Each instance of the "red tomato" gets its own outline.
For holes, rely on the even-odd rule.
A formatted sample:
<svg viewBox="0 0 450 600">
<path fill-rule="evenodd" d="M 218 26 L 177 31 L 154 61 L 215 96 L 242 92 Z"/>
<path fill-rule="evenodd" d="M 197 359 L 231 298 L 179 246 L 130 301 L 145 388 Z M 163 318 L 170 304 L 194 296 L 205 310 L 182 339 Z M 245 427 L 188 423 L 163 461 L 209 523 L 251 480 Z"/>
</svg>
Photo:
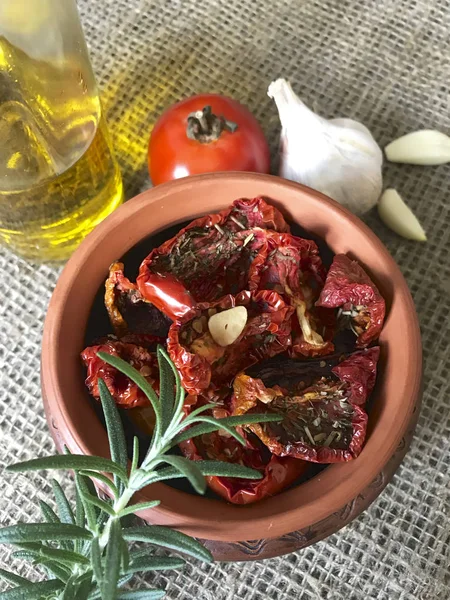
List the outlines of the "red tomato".
<svg viewBox="0 0 450 600">
<path fill-rule="evenodd" d="M 195 174 L 218 171 L 248 171 L 268 173 L 270 166 L 269 148 L 261 127 L 249 110 L 233 99 L 214 94 L 202 94 L 184 100 L 170 107 L 159 119 L 154 126 L 150 139 L 148 152 L 149 172 L 154 185 Z"/>
</svg>

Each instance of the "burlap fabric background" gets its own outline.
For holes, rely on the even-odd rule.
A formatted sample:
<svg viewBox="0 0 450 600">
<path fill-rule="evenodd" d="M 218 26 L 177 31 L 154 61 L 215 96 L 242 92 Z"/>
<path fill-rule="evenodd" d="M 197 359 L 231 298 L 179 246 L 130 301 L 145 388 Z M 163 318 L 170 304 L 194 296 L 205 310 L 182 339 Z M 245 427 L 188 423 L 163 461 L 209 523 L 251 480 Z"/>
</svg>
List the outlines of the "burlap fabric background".
<svg viewBox="0 0 450 600">
<path fill-rule="evenodd" d="M 176 0 L 80 0 L 82 19 L 103 95 L 128 197 L 149 185 L 146 169 L 146 148 L 149 131 L 157 115 L 170 103 L 201 90 L 226 93 L 247 104 L 264 126 L 275 156 L 278 122 L 275 107 L 266 95 L 267 84 L 278 76 L 289 77 L 304 100 L 327 116 L 351 116 L 366 123 L 383 146 L 397 135 L 426 126 L 450 132 L 449 106 L 450 56 L 450 3 L 446 0 L 271 0 L 188 1 Z M 425 358 L 425 385 L 424 404 L 413 446 L 391 484 L 369 510 L 341 532 L 308 549 L 282 558 L 246 564 L 215 564 L 208 566 L 190 560 L 184 572 L 157 576 L 154 581 L 166 587 L 169 600 L 202 600 L 323 599 L 436 600 L 450 597 L 449 473 L 450 469 L 449 351 L 450 263 L 448 178 L 450 166 L 424 168 L 390 165 L 385 168 L 385 185 L 394 186 L 409 201 L 430 236 L 425 245 L 400 239 L 381 225 L 376 214 L 367 216 L 368 223 L 387 245 L 409 282 L 421 320 Z M 0 391 L 1 463 L 6 463 L 54 451 L 44 419 L 39 388 L 39 358 L 42 327 L 47 303 L 58 276 L 58 269 L 28 264 L 5 251 L 1 253 Z M 38 497 L 50 499 L 49 483 L 40 473 L 30 477 L 1 474 L 0 521 L 5 523 L 36 518 Z M 0 547 L 1 563 L 25 575 L 29 567 L 10 558 L 10 550 Z"/>
</svg>

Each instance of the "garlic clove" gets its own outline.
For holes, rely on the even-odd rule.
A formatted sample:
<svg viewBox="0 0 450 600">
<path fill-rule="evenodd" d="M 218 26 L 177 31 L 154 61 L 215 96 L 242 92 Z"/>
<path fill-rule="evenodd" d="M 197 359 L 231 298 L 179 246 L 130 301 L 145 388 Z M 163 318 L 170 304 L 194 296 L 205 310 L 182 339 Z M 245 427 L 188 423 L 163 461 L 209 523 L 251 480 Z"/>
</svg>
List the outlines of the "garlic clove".
<svg viewBox="0 0 450 600">
<path fill-rule="evenodd" d="M 210 317 L 208 323 L 208 329 L 214 341 L 222 347 L 230 345 L 236 341 L 246 326 L 248 316 L 247 309 L 243 306 L 238 306 L 218 313 Z"/>
<path fill-rule="evenodd" d="M 450 162 L 450 137 L 436 130 L 420 130 L 405 135 L 393 141 L 385 147 L 386 156 L 390 162 L 394 162 L 421 165 L 438 165 Z"/>
<path fill-rule="evenodd" d="M 378 204 L 378 212 L 381 219 L 388 227 L 399 235 L 407 239 L 419 241 L 426 241 L 427 239 L 425 232 L 420 223 L 409 207 L 405 203 L 395 189 L 386 189 L 382 195 Z"/>
</svg>

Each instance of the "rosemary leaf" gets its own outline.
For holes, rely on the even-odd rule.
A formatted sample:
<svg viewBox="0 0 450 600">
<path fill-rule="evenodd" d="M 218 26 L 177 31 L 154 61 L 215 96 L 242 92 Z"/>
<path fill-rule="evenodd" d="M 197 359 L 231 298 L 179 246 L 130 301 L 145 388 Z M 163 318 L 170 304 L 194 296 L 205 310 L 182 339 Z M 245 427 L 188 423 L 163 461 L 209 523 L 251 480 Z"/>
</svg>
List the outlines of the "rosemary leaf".
<svg viewBox="0 0 450 600">
<path fill-rule="evenodd" d="M 123 529 L 123 538 L 128 541 L 136 541 L 147 542 L 179 551 L 204 561 L 208 562 L 212 562 L 212 555 L 205 547 L 196 540 L 182 533 L 163 526 L 151 525 L 153 526 L 132 527 Z"/>
<path fill-rule="evenodd" d="M 78 587 L 75 583 L 77 576 L 73 574 L 67 582 L 61 596 L 61 600 L 77 600 L 76 593 L 77 595 Z"/>
<path fill-rule="evenodd" d="M 165 455 L 162 460 L 180 472 L 191 484 L 194 489 L 197 493 L 204 494 L 207 488 L 206 481 L 199 468 L 197 467 L 195 462 L 183 457 L 169 455 Z"/>
<path fill-rule="evenodd" d="M 6 543 L 19 544 L 23 542 L 40 542 L 44 540 L 48 541 L 84 539 L 86 540 L 91 539 L 92 535 L 89 531 L 75 525 L 60 523 L 21 523 L 16 525 L 11 526 L 0 529 L 0 543 Z"/>
<path fill-rule="evenodd" d="M 162 431 L 166 431 L 172 419 L 173 415 L 175 399 L 175 390 L 176 382 L 174 373 L 166 359 L 160 345 L 157 350 L 157 355 L 160 377 L 160 391 L 159 395 L 161 406 L 161 423 Z"/>
<path fill-rule="evenodd" d="M 89 559 L 82 555 L 71 551 L 41 545 L 40 550 L 30 550 L 32 549 L 25 550 L 29 558 L 33 558 L 36 562 L 40 562 L 40 559 L 49 560 L 59 564 L 66 565 L 70 568 L 77 565 L 89 565 L 90 563 Z"/>
<path fill-rule="evenodd" d="M 106 424 L 110 449 L 111 459 L 123 468 L 126 473 L 128 462 L 126 443 L 124 432 L 119 413 L 114 400 L 111 395 L 106 385 L 102 379 L 99 379 L 98 382 L 100 397 Z M 119 490 L 119 493 L 123 491 L 124 485 L 115 474 L 114 481 Z"/>
<path fill-rule="evenodd" d="M 90 571 L 80 576 L 76 579 L 75 583 L 77 587 L 76 596 L 76 600 L 87 600 L 90 592 L 92 588 L 92 575 L 94 574 Z"/>
<path fill-rule="evenodd" d="M 262 478 L 262 474 L 255 470 L 238 464 L 219 461 L 211 461 L 205 460 L 203 461 L 196 461 L 195 463 L 203 476 L 208 476 L 231 477 L 257 480 Z M 159 471 L 152 478 L 149 483 L 153 483 L 183 477 L 175 468 L 166 468 Z"/>
<path fill-rule="evenodd" d="M 189 427 L 172 439 L 171 443 L 171 447 L 175 447 L 182 442 L 202 435 L 216 431 L 222 428 L 217 424 L 217 420 L 211 417 L 200 424 Z M 225 426 L 224 429 L 241 444 L 245 446 L 245 441 L 243 437 L 236 432 L 234 428 Z"/>
<path fill-rule="evenodd" d="M 262 478 L 262 474 L 256 470 L 239 464 L 223 462 L 224 461 L 203 460 L 205 461 L 196 461 L 196 464 L 204 476 L 216 476 L 257 480 Z"/>
<path fill-rule="evenodd" d="M 20 576 L 0 568 L 0 577 L 9 583 L 16 585 L 21 585 L 31 583 L 31 582 L 24 578 Z"/>
<path fill-rule="evenodd" d="M 58 508 L 59 516 L 62 523 L 75 524 L 75 517 L 73 513 L 72 509 L 66 496 L 61 486 L 57 480 L 53 479 L 51 480 L 53 490 Z"/>
<path fill-rule="evenodd" d="M 186 429 L 175 437 L 172 441 L 172 447 L 183 441 L 221 429 L 223 429 L 229 433 L 243 445 L 246 443 L 243 437 L 238 434 L 234 428 L 238 426 L 242 426 L 254 423 L 273 422 L 280 422 L 284 417 L 276 414 L 246 414 L 241 416 L 235 416 L 218 419 L 204 415 L 195 417 L 194 421 L 201 425 L 195 425 L 188 429 Z M 181 423 L 185 426 L 190 425 L 191 414 L 186 420 Z"/>
<path fill-rule="evenodd" d="M 50 470 L 71 469 L 75 471 L 84 470 L 91 470 L 103 472 L 110 472 L 117 475 L 126 482 L 127 474 L 123 468 L 112 461 L 108 459 L 97 457 L 71 454 L 69 455 L 58 455 L 34 459 L 11 465 L 6 468 L 11 472 L 21 472 L 39 470 L 45 469 Z"/>
<path fill-rule="evenodd" d="M 149 590 L 139 590 L 135 591 L 123 592 L 118 595 L 118 600 L 158 600 L 166 595 L 166 592 L 162 590 Z"/>
<path fill-rule="evenodd" d="M 51 482 L 57 505 L 59 514 L 59 518 L 47 504 L 46 513 L 51 517 L 48 522 L 63 522 L 71 524 L 74 524 L 74 519 L 72 511 L 67 499 L 59 483 L 53 478 Z M 69 550 L 75 550 L 75 542 L 68 540 L 62 540 L 60 543 L 62 548 Z M 57 520 L 55 521 L 49 510 L 53 513 Z"/>
<path fill-rule="evenodd" d="M 52 487 L 58 509 L 59 516 L 61 523 L 67 523 L 75 526 L 75 515 L 74 515 L 71 507 L 62 487 L 56 479 L 52 479 Z M 75 546 L 76 542 L 80 543 L 80 540 L 73 541 L 69 540 L 61 540 L 61 546 L 67 550 L 76 550 Z"/>
<path fill-rule="evenodd" d="M 90 592 L 92 588 L 92 572 L 88 572 L 81 575 L 73 574 L 67 583 L 64 589 L 63 594 L 61 600 L 87 600 L 89 596 Z"/>
<path fill-rule="evenodd" d="M 106 485 L 110 490 L 116 499 L 119 495 L 119 490 L 111 479 L 105 475 L 94 471 L 86 470 L 79 471 L 79 474 L 100 481 Z"/>
<path fill-rule="evenodd" d="M 61 565 L 51 560 L 40 559 L 38 564 L 38 566 L 43 567 L 47 575 L 51 575 L 55 577 L 65 584 L 70 578 L 71 572 L 68 568 Z"/>
<path fill-rule="evenodd" d="M 207 410 L 217 408 L 217 405 L 214 403 L 210 403 L 203 405 L 193 410 L 189 413 L 189 417 L 183 422 L 184 425 L 186 420 L 190 420 L 194 421 L 196 416 L 206 411 Z"/>
<path fill-rule="evenodd" d="M 20 550 L 12 553 L 12 558 L 28 561 L 35 562 L 35 555 L 33 551 L 25 550 Z"/>
<path fill-rule="evenodd" d="M 101 499 L 96 495 L 91 494 L 85 490 L 81 491 L 82 496 L 85 501 L 85 508 L 86 506 L 86 502 L 98 508 L 109 515 L 114 517 L 116 514 L 112 506 L 107 502 Z"/>
<path fill-rule="evenodd" d="M 184 402 L 185 394 L 184 388 L 182 386 L 180 377 L 179 373 L 171 359 L 166 351 L 162 346 L 158 346 L 158 357 L 160 356 L 164 358 L 164 359 L 171 369 L 175 378 L 175 385 L 176 389 L 175 394 L 175 400 L 173 408 L 173 413 L 174 419 L 181 415 L 183 407 Z"/>
<path fill-rule="evenodd" d="M 97 356 L 107 363 L 114 367 L 133 381 L 147 396 L 152 406 L 155 413 L 156 422 L 155 424 L 154 437 L 159 438 L 160 436 L 161 424 L 161 407 L 159 398 L 151 386 L 143 376 L 138 371 L 125 361 L 119 357 L 103 352 L 99 352 Z"/>
<path fill-rule="evenodd" d="M 102 600 L 114 600 L 117 596 L 117 586 L 120 574 L 120 570 L 122 551 L 122 539 L 120 521 L 114 518 L 111 522 L 111 524 L 108 543 L 106 547 L 106 554 L 103 584 L 101 587 Z"/>
<path fill-rule="evenodd" d="M 80 492 L 77 485 L 75 485 L 76 503 L 75 517 L 76 519 L 76 525 L 80 527 L 85 527 L 86 516 L 83 503 Z M 80 540 L 75 540 L 74 550 L 78 552 L 83 552 L 84 542 Z"/>
<path fill-rule="evenodd" d="M 130 514 L 136 513 L 136 512 L 148 509 L 154 508 L 160 504 L 159 499 L 154 501 L 149 501 L 131 505 L 127 507 L 120 512 L 120 516 L 121 518 Z"/>
<path fill-rule="evenodd" d="M 234 416 L 226 417 L 222 419 L 215 419 L 216 425 L 222 429 L 223 424 L 234 427 L 241 426 L 245 426 L 249 424 L 257 423 L 272 422 L 281 422 L 284 417 L 278 414 L 260 413 L 262 414 L 246 414 L 238 416 Z M 207 417 L 202 416 L 195 420 L 199 421 Z"/>
<path fill-rule="evenodd" d="M 52 579 L 47 581 L 24 584 L 4 592 L 0 593 L 0 600 L 41 600 L 49 595 L 62 589 L 64 584 L 61 581 Z"/>
<path fill-rule="evenodd" d="M 145 477 L 144 477 L 134 484 L 134 490 L 137 491 L 154 483 L 178 478 L 182 478 L 183 476 L 179 471 L 173 467 L 168 467 L 149 474 Z"/>
<path fill-rule="evenodd" d="M 98 585 L 99 589 L 101 589 L 103 584 L 103 578 L 104 578 L 102 562 L 100 547 L 98 538 L 94 537 L 91 543 L 91 562 L 93 570 L 94 578 Z"/>
<path fill-rule="evenodd" d="M 201 415 L 196 418 L 196 422 L 209 424 L 214 426 L 214 430 L 222 429 L 227 432 L 235 438 L 239 442 L 243 445 L 247 444 L 245 440 L 240 434 L 238 434 L 233 426 L 227 423 L 227 419 L 234 417 L 220 419 L 216 419 L 212 417 L 208 416 Z"/>
<path fill-rule="evenodd" d="M 57 514 L 54 511 L 49 505 L 49 504 L 42 500 L 40 500 L 39 503 L 43 517 L 48 523 L 60 523 L 61 521 Z"/>
<path fill-rule="evenodd" d="M 127 573 L 145 572 L 158 570 L 173 569 L 177 569 L 181 568 L 185 565 L 185 561 L 179 558 L 152 556 L 146 555 L 148 556 L 140 556 L 132 560 L 127 570 Z M 131 558 L 133 556 L 131 552 Z"/>
<path fill-rule="evenodd" d="M 130 557 L 128 545 L 126 541 L 121 537 L 121 552 L 122 556 L 121 557 L 122 569 L 124 573 L 127 573 L 128 571 L 130 561 Z"/>
<path fill-rule="evenodd" d="M 131 473 L 135 473 L 133 472 L 138 468 L 139 464 L 139 440 L 137 436 L 133 436 L 133 451 L 132 458 Z"/>
<path fill-rule="evenodd" d="M 41 548 L 42 544 L 45 544 L 45 542 L 22 542 L 15 544 L 20 548 L 34 550 L 38 550 Z"/>
<path fill-rule="evenodd" d="M 83 476 L 76 472 L 75 477 L 75 482 L 78 495 L 83 506 L 83 511 L 87 520 L 87 524 L 90 530 L 93 532 L 97 531 L 97 522 L 98 514 L 95 506 L 87 500 L 86 496 L 90 495 L 92 488 L 95 494 L 95 489 L 90 479 Z"/>
<path fill-rule="evenodd" d="M 120 577 L 117 583 L 117 589 L 119 589 L 126 584 L 133 578 L 133 574 L 129 574 Z M 89 593 L 88 600 L 97 600 L 101 598 L 101 593 L 99 589 L 94 589 Z"/>
</svg>

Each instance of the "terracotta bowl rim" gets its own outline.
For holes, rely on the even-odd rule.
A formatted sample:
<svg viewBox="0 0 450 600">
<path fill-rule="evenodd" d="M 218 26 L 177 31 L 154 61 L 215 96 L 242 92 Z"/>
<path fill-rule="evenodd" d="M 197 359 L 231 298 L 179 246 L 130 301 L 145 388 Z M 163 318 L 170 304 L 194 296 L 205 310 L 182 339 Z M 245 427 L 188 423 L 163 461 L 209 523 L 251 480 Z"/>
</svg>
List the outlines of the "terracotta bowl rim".
<svg viewBox="0 0 450 600">
<path fill-rule="evenodd" d="M 420 333 L 416 312 L 408 287 L 399 268 L 381 241 L 363 222 L 336 202 L 316 191 L 296 183 L 273 176 L 250 173 L 227 172 L 202 175 L 181 179 L 146 190 L 117 209 L 90 233 L 71 257 L 61 274 L 50 302 L 43 333 L 41 384 L 48 423 L 58 446 L 62 446 L 62 440 L 72 452 L 92 454 L 82 435 L 76 430 L 60 388 L 61 364 L 58 356 L 59 338 L 65 306 L 72 287 L 92 253 L 102 244 L 106 243 L 111 231 L 145 209 L 150 204 L 169 199 L 174 192 L 189 191 L 193 186 L 225 185 L 229 182 L 256 182 L 268 188 L 267 198 L 274 194 L 274 190 L 283 188 L 313 204 L 326 205 L 330 218 L 348 224 L 362 233 L 396 280 L 395 298 L 403 307 L 409 321 L 405 326 L 405 351 L 410 353 L 408 375 L 403 383 L 404 410 L 389 439 L 384 436 L 387 447 L 367 465 L 364 453 L 355 461 L 333 465 L 306 483 L 265 501 L 242 507 L 228 504 L 222 501 L 196 497 L 162 484 L 157 484 L 138 493 L 136 499 L 160 498 L 161 506 L 140 515 L 150 521 L 172 525 L 187 533 L 212 540 L 237 541 L 284 535 L 321 520 L 336 512 L 356 496 L 346 492 L 346 485 L 354 477 L 358 478 L 357 492 L 365 490 L 383 468 L 398 446 L 407 428 L 420 394 L 422 364 Z M 123 249 L 123 254 L 146 236 L 134 240 L 130 234 L 130 244 Z M 372 447 L 381 434 L 375 427 L 370 440 Z M 282 498 L 283 511 L 277 513 L 276 504 Z M 190 219 L 185 213 L 178 221 L 171 220 L 172 224 Z M 108 456 L 106 435 L 104 431 L 104 452 Z M 149 226 L 147 235 L 154 233 Z M 91 293 L 93 300 L 98 288 Z M 192 218 L 200 215 L 193 211 Z M 57 432 L 64 431 L 63 437 Z"/>
</svg>

